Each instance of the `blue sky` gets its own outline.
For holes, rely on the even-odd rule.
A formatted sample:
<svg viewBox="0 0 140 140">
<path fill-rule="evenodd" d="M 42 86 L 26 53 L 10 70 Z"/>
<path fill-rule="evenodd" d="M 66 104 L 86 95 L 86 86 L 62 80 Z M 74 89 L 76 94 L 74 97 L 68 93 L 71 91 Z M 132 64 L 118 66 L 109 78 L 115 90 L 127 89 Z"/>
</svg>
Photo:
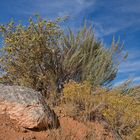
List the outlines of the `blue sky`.
<svg viewBox="0 0 140 140">
<path fill-rule="evenodd" d="M 120 67 L 117 78 L 115 81 L 117 85 L 118 84 L 125 80 L 129 78 L 135 78 L 134 81 L 136 83 L 140 83 L 140 0 L 0 0 L 0 23 L 5 23 L 12 19 L 16 21 L 22 21 L 22 23 L 26 25 L 28 17 L 38 12 L 41 16 L 45 17 L 54 18 L 60 16 L 69 16 L 67 23 L 73 30 L 77 30 L 82 24 L 84 19 L 86 19 L 88 23 L 93 23 L 95 28 L 95 32 L 96 36 L 102 40 L 106 45 L 110 45 L 113 35 L 116 39 L 120 37 L 120 38 L 124 43 L 125 49 L 129 54 L 128 60 L 121 64 Z"/>
</svg>

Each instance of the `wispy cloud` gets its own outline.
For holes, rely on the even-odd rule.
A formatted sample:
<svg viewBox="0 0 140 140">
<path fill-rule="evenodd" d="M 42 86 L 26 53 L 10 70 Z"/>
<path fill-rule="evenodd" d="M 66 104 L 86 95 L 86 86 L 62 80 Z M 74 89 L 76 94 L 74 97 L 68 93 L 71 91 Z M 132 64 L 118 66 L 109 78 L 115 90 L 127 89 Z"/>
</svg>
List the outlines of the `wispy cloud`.
<svg viewBox="0 0 140 140">
<path fill-rule="evenodd" d="M 137 25 L 140 24 L 140 18 L 139 20 L 140 11 L 139 6 L 140 8 L 140 1 L 138 0 L 133 0 L 135 1 L 129 0 L 125 0 L 111 1 L 110 3 L 110 0 L 103 1 L 99 0 L 95 5 L 94 10 L 91 10 L 90 13 L 90 20 L 93 20 L 95 27 L 97 31 L 97 35 L 100 37 L 102 37 L 115 34 L 117 32 L 119 32 L 127 28 L 134 27 L 138 27 L 139 30 L 140 28 L 140 26 Z M 98 14 L 98 16 L 95 15 Z M 98 11 L 101 10 L 100 12 Z"/>
<path fill-rule="evenodd" d="M 26 11 L 22 11 L 25 13 L 29 15 L 33 13 L 34 12 L 32 11 L 37 12 L 43 15 L 52 16 L 64 16 L 69 15 L 70 17 L 74 17 L 80 14 L 80 12 L 85 10 L 88 7 L 92 5 L 97 1 L 95 0 L 71 0 L 73 1 L 63 0 L 60 1 L 56 0 L 34 0 L 33 2 L 32 0 L 32 5 L 35 8 L 29 9 Z"/>
<path fill-rule="evenodd" d="M 130 0 L 124 0 L 112 1 L 108 0 L 104 1 L 100 0 L 70 0 L 72 1 L 64 0 L 59 0 L 61 1 L 55 0 L 30 0 L 28 1 L 24 0 L 18 4 L 17 7 L 17 12 L 23 13 L 28 15 L 32 15 L 34 13 L 39 13 L 44 16 L 48 16 L 52 18 L 54 17 L 61 16 L 70 16 L 71 22 L 75 22 L 75 23 L 83 20 L 83 18 L 88 18 L 87 20 L 93 21 L 94 24 L 96 29 L 97 36 L 102 37 L 112 34 L 113 34 L 119 31 L 134 25 L 139 22 L 140 24 L 140 20 L 138 15 L 136 14 L 139 13 L 140 15 L 140 9 L 139 11 L 140 4 L 139 0 L 134 0 L 138 2 L 134 2 Z M 28 6 L 30 2 L 31 6 Z M 77 24 L 77 28 L 79 27 Z M 133 13 L 133 15 L 130 14 Z M 98 15 L 98 16 L 95 15 L 99 14 Z M 138 18 L 135 17 L 138 16 Z"/>
<path fill-rule="evenodd" d="M 104 37 L 110 35 L 114 36 L 112 35 L 118 32 L 123 30 L 132 26 L 134 27 L 136 23 L 137 24 L 140 23 L 140 19 L 136 21 L 133 21 L 133 20 L 129 22 L 128 21 L 124 21 L 119 23 L 115 25 L 112 24 L 111 26 L 105 26 L 104 24 L 105 20 L 103 19 L 104 20 L 101 19 L 100 21 L 96 22 L 94 22 L 95 27 L 96 31 L 96 35 L 99 37 Z M 138 29 L 140 28 L 139 26 Z M 111 20 L 111 17 L 110 18 Z"/>
<path fill-rule="evenodd" d="M 133 61 L 128 61 L 122 64 L 120 68 L 119 73 L 134 73 L 138 71 L 140 71 L 140 60 L 135 60 Z"/>
<path fill-rule="evenodd" d="M 134 84 L 136 84 L 140 83 L 140 52 L 139 47 L 137 48 L 135 47 L 132 49 L 127 50 L 129 51 L 129 55 L 127 60 L 121 64 L 121 67 L 120 65 L 118 76 L 116 80 L 115 81 L 115 85 L 117 85 L 121 84 L 127 80 L 130 79 L 132 79 Z"/>
<path fill-rule="evenodd" d="M 129 72 L 131 75 L 134 75 L 140 72 L 140 50 L 135 50 L 129 49 L 131 50 L 127 50 L 129 51 L 129 55 L 127 60 L 121 64 L 119 71 L 119 73 L 123 74 L 127 73 L 129 76 Z"/>
<path fill-rule="evenodd" d="M 135 78 L 134 79 L 135 82 L 140 82 L 140 76 Z"/>
</svg>

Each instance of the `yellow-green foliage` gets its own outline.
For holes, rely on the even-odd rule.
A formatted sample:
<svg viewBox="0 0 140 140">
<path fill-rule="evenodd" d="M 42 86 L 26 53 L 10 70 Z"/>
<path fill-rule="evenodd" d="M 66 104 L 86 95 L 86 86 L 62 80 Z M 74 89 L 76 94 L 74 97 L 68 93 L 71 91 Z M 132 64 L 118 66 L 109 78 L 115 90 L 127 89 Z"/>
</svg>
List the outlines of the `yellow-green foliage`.
<svg viewBox="0 0 140 140">
<path fill-rule="evenodd" d="M 116 90 L 114 92 L 113 90 L 106 93 L 105 92 L 102 96 L 104 97 L 103 101 L 108 104 L 108 108 L 102 111 L 103 115 L 107 118 L 112 127 L 116 129 L 120 134 L 127 135 L 131 135 L 132 131 L 136 129 L 139 124 L 140 126 L 140 102 L 134 99 L 136 98 L 131 97 L 128 95 L 124 95 L 118 94 Z M 97 97 L 98 99 L 98 96 Z"/>
<path fill-rule="evenodd" d="M 70 81 L 70 82 L 64 85 L 63 94 L 63 100 L 64 100 L 66 104 L 71 104 L 72 107 L 72 105 L 77 108 L 76 109 L 79 114 L 77 115 L 84 115 L 90 111 L 93 107 L 94 103 L 93 105 L 94 101 L 93 103 L 93 98 L 91 98 L 92 94 L 92 89 L 91 85 L 87 82 L 81 83 L 77 83 L 73 81 Z"/>
<path fill-rule="evenodd" d="M 31 18 L 29 19 L 29 23 L 27 27 L 22 25 L 23 24 L 16 24 L 13 22 L 8 23 L 10 24 L 2 25 L 0 27 L 0 32 L 2 33 L 4 41 L 3 48 L 1 49 L 1 53 L 0 64 L 3 72 L 3 76 L 1 80 L 3 80 L 3 82 L 6 82 L 14 84 L 22 85 L 33 88 L 33 89 L 42 91 L 46 91 L 49 87 L 53 88 L 53 86 L 57 78 L 56 74 L 54 77 L 54 75 L 57 65 L 58 64 L 54 65 L 54 61 L 55 61 L 57 56 L 55 57 L 57 51 L 55 47 L 61 39 L 62 31 L 59 26 L 58 24 L 60 20 L 61 19 L 56 19 L 55 21 L 47 20 L 43 20 L 39 16 L 35 21 Z"/>
<path fill-rule="evenodd" d="M 138 139 L 140 135 L 139 127 L 140 123 L 140 102 L 132 96 L 130 96 L 126 93 L 122 93 L 122 88 L 116 88 L 109 90 L 108 90 L 104 88 L 99 88 L 93 89 L 87 82 L 83 83 L 78 83 L 70 81 L 72 82 L 65 84 L 63 92 L 63 95 L 66 102 L 66 104 L 71 103 L 77 107 L 76 105 L 81 103 L 84 107 L 82 111 L 81 112 L 79 107 L 79 113 L 84 113 L 82 114 L 88 113 L 96 106 L 100 104 L 100 103 L 104 103 L 108 106 L 107 107 L 100 111 L 105 117 L 108 121 L 111 127 L 120 133 L 120 134 L 125 136 L 125 138 Z"/>
<path fill-rule="evenodd" d="M 89 83 L 87 82 L 81 83 L 83 84 L 72 81 L 70 81 L 70 82 L 64 85 L 63 93 L 66 100 L 67 99 L 68 101 L 72 101 L 76 103 L 77 102 L 85 102 L 86 98 L 89 102 L 90 100 L 89 96 L 90 98 L 91 96 L 91 87 Z"/>
<path fill-rule="evenodd" d="M 94 37 L 94 32 L 92 27 L 87 28 L 86 25 L 75 34 L 73 31 L 64 32 L 62 27 L 60 26 L 60 22 L 63 19 L 58 18 L 55 20 L 45 20 L 38 16 L 37 18 L 30 18 L 29 23 L 25 26 L 21 24 L 17 24 L 13 22 L 4 25 L 0 25 L 0 35 L 2 35 L 3 42 L 3 46 L 1 51 L 0 60 L 0 68 L 1 66 L 3 76 L 1 80 L 3 82 L 27 86 L 39 91 L 44 92 L 50 92 L 53 90 L 60 92 L 62 88 L 65 81 L 69 81 L 71 79 L 77 81 L 83 81 L 87 80 L 93 85 L 102 85 L 111 82 L 115 78 L 118 68 L 118 66 L 124 57 L 122 53 L 123 48 L 117 41 L 117 44 L 114 40 L 110 47 L 106 48 L 101 42 Z"/>
</svg>

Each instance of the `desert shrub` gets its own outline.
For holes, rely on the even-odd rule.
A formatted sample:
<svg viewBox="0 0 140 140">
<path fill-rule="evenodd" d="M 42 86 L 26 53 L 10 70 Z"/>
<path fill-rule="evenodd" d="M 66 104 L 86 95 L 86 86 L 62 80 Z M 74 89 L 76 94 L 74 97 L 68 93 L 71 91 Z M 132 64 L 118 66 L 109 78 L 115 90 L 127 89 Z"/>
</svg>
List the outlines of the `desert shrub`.
<svg viewBox="0 0 140 140">
<path fill-rule="evenodd" d="M 65 106 L 69 106 L 70 103 L 76 111 L 75 114 L 73 112 L 73 116 L 74 115 L 80 116 L 82 118 L 86 117 L 92 110 L 94 107 L 103 102 L 101 98 L 105 98 L 102 96 L 98 97 L 100 98 L 95 98 L 95 96 L 93 90 L 94 89 L 95 91 L 96 88 L 96 92 L 100 93 L 105 93 L 106 91 L 106 89 L 104 88 L 100 89 L 102 88 L 96 87 L 95 89 L 94 88 L 89 82 L 85 81 L 82 83 L 78 83 L 74 81 L 70 81 L 70 82 L 65 84 L 64 87 L 61 101 L 63 106 L 63 104 L 65 104 L 67 105 Z M 69 110 L 71 109 L 66 109 Z M 69 111 L 68 113 L 70 113 Z"/>
<path fill-rule="evenodd" d="M 4 41 L 3 47 L 1 51 L 1 67 L 3 74 L 1 80 L 6 83 L 16 84 L 21 85 L 27 86 L 39 91 L 49 91 L 50 87 L 53 89 L 55 84 L 54 82 L 56 81 L 57 77 L 55 74 L 58 69 L 58 65 L 57 59 L 59 59 L 59 52 L 58 47 L 59 42 L 61 39 L 62 31 L 58 25 L 59 19 L 57 19 L 54 21 L 46 20 L 42 20 L 39 16 L 35 22 L 32 18 L 29 19 L 29 23 L 26 27 L 20 24 L 17 25 L 13 22 L 11 22 L 7 25 L 1 25 L 0 28 Z"/>
<path fill-rule="evenodd" d="M 139 134 L 140 116 L 140 103 L 138 99 L 134 96 L 130 96 L 127 92 L 128 91 L 127 89 L 125 94 L 124 92 L 124 88 L 122 86 L 114 88 L 109 90 L 105 88 L 97 87 L 94 90 L 90 85 L 90 84 L 86 82 L 84 83 L 76 83 L 71 81 L 70 83 L 64 85 L 63 96 L 63 100 L 64 100 L 63 104 L 65 103 L 66 105 L 70 103 L 71 105 L 71 102 L 76 109 L 77 107 L 78 112 L 79 113 L 75 112 L 75 115 L 80 115 L 80 117 L 84 116 L 85 118 L 86 114 L 88 114 L 97 106 L 102 103 L 106 104 L 107 107 L 100 110 L 100 112 L 107 120 L 112 129 L 114 130 L 126 138 L 128 138 L 133 139 L 131 138 L 137 139 L 139 138 Z"/>
<path fill-rule="evenodd" d="M 93 106 L 93 99 L 91 97 L 91 89 L 92 89 L 91 85 L 87 82 L 85 82 L 81 84 L 82 83 L 77 83 L 73 81 L 69 81 L 71 82 L 65 84 L 64 87 L 63 91 L 62 102 L 61 106 L 63 105 L 63 101 L 65 103 L 68 108 L 64 107 L 67 108 L 64 110 L 67 110 L 67 114 L 70 116 L 75 116 L 75 115 L 83 117 L 81 116 L 85 115 L 88 111 L 90 111 Z M 70 107 L 72 109 L 67 109 Z"/>
<path fill-rule="evenodd" d="M 87 28 L 85 23 L 85 26 L 79 30 L 76 34 L 69 29 L 69 33 L 64 36 L 64 44 L 66 53 L 64 59 L 65 57 L 63 64 L 65 69 L 69 70 L 69 74 L 67 74 L 67 76 L 71 76 L 70 80 L 71 79 L 78 82 L 88 81 L 90 84 L 95 86 L 102 85 L 106 85 L 112 81 L 116 76 L 118 69 L 119 65 L 127 56 L 127 54 L 122 53 L 123 49 L 123 43 L 122 46 L 118 40 L 117 42 L 113 39 L 111 46 L 107 48 L 103 43 L 94 36 L 94 31 L 92 27 Z"/>
<path fill-rule="evenodd" d="M 49 93 L 53 90 L 60 92 L 63 87 L 64 82 L 71 80 L 79 81 L 83 81 L 87 80 L 93 85 L 103 85 L 108 83 L 112 81 L 115 77 L 117 73 L 118 67 L 120 63 L 125 56 L 122 52 L 123 48 L 119 43 L 114 41 L 109 48 L 106 48 L 102 42 L 95 38 L 94 33 L 92 27 L 87 27 L 85 26 L 76 33 L 75 33 L 70 30 L 68 32 L 64 31 L 59 23 L 64 21 L 60 17 L 53 21 L 49 19 L 45 20 L 38 16 L 36 19 L 32 18 L 29 19 L 29 23 L 25 26 L 21 24 L 17 24 L 13 22 L 0 26 L 0 31 L 3 42 L 3 46 L 1 50 L 0 61 L 0 65 L 2 74 L 0 81 L 3 83 L 23 85 L 45 93 Z"/>
<path fill-rule="evenodd" d="M 113 129 L 115 129 L 119 134 L 127 136 L 131 136 L 131 134 L 140 124 L 140 105 L 138 101 L 128 95 L 122 95 L 117 93 L 113 91 L 111 91 L 106 95 L 102 95 L 104 96 L 104 100 L 103 101 L 108 104 L 108 108 L 102 111 L 103 115 L 106 117 Z"/>
</svg>

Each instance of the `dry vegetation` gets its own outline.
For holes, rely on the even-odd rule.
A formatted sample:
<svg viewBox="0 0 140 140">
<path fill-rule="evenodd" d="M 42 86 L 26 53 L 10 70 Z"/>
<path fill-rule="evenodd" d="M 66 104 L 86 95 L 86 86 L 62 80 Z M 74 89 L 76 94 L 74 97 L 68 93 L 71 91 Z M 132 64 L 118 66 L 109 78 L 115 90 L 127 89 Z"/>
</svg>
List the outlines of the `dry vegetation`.
<svg viewBox="0 0 140 140">
<path fill-rule="evenodd" d="M 70 109 L 66 109 L 68 114 L 70 112 L 69 116 L 71 115 L 74 117 L 86 119 L 86 120 L 91 118 L 93 117 L 89 115 L 93 115 L 95 116 L 97 112 L 94 111 L 94 114 L 90 113 L 99 106 L 98 110 L 99 115 L 98 113 L 97 115 L 97 119 L 104 119 L 105 116 L 106 121 L 109 125 L 110 128 L 115 131 L 121 136 L 125 139 L 136 139 L 136 140 L 140 139 L 140 133 L 139 129 L 140 123 L 140 101 L 134 94 L 135 94 L 135 90 L 128 91 L 128 90 L 124 91 L 124 89 L 121 85 L 121 87 L 117 87 L 113 89 L 109 89 L 105 88 L 97 87 L 94 90 L 87 82 L 83 83 L 79 83 L 73 82 L 72 81 L 64 85 L 62 103 L 61 103 L 63 107 L 65 103 L 65 106 L 69 108 L 71 104 L 71 111 Z M 132 93 L 133 92 L 133 96 L 128 94 Z M 104 115 L 100 118 L 100 114 L 101 114 Z M 104 106 L 100 106 L 101 104 Z"/>
<path fill-rule="evenodd" d="M 76 33 L 73 33 L 69 28 L 68 32 L 62 30 L 60 23 L 61 19 L 59 18 L 54 21 L 41 19 L 41 17 L 37 17 L 37 21 L 31 18 L 27 27 L 20 24 L 16 25 L 13 21 L 8 24 L 0 26 L 0 30 L 4 41 L 2 50 L 1 51 L 1 56 L 0 63 L 2 75 L 1 76 L 1 83 L 23 85 L 34 89 L 42 93 L 52 108 L 59 114 L 60 112 L 67 116 L 71 117 L 80 121 L 98 121 L 102 123 L 114 134 L 116 139 L 140 140 L 140 88 L 138 87 L 131 87 L 125 84 L 118 87 L 110 88 L 108 86 L 116 76 L 119 65 L 126 57 L 126 54 L 122 53 L 124 45 L 120 46 L 120 43 L 113 40 L 111 46 L 107 48 L 98 40 L 94 36 L 94 32 L 91 26 L 88 28 L 85 26 Z M 53 139 L 62 139 L 61 135 L 62 131 L 61 130 L 53 131 L 51 130 L 51 134 L 57 137 Z M 65 139 L 72 139 L 73 135 L 68 138 L 62 138 Z M 85 138 L 89 140 L 91 138 Z"/>
</svg>

